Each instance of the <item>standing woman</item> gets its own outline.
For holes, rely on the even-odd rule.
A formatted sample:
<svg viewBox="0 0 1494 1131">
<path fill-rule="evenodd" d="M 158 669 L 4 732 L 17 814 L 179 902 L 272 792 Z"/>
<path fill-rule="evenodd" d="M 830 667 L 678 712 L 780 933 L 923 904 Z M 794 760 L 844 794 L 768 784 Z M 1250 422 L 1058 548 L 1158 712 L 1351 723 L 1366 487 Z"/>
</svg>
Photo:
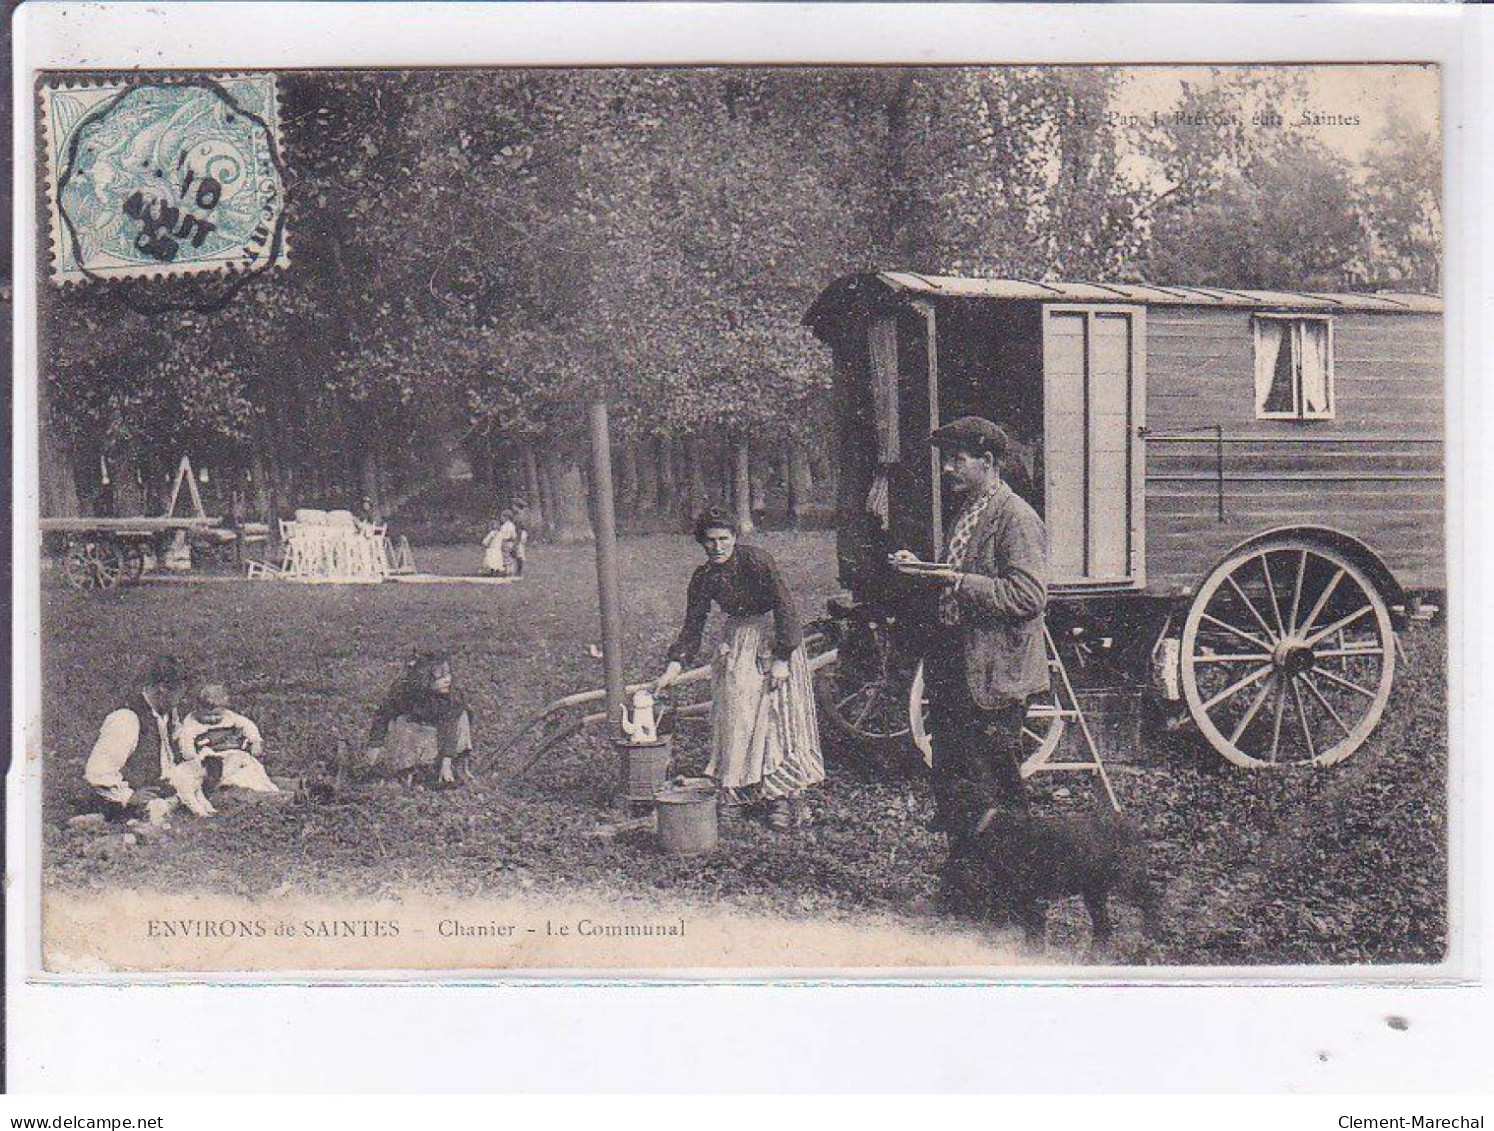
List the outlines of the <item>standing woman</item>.
<svg viewBox="0 0 1494 1131">
<path fill-rule="evenodd" d="M 708 560 L 696 570 L 689 583 L 684 627 L 668 653 L 668 664 L 654 688 L 662 692 L 698 654 L 712 602 L 729 617 L 724 639 L 713 667 L 712 754 L 706 773 L 717 781 L 729 805 L 767 802 L 769 826 L 781 831 L 810 820 L 802 792 L 825 779 L 810 673 L 802 644 L 802 631 L 794 601 L 772 557 L 759 547 L 737 543 L 737 524 L 722 508 L 711 508 L 697 519 L 694 533 Z"/>
</svg>

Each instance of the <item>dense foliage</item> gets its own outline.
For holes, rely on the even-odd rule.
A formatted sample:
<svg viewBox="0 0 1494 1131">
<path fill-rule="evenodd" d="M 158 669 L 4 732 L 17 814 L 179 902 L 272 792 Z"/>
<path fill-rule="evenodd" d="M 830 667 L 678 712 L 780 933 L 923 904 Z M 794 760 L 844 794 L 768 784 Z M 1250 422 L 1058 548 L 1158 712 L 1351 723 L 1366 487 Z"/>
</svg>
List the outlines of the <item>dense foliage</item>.
<svg viewBox="0 0 1494 1131">
<path fill-rule="evenodd" d="M 612 402 L 623 518 L 666 525 L 730 485 L 744 513 L 774 493 L 794 515 L 835 472 L 824 440 L 829 358 L 799 322 L 820 287 L 844 272 L 877 268 L 1041 278 L 1132 279 L 1270 287 L 1437 286 L 1440 172 L 1436 140 L 1397 116 L 1356 164 L 1307 127 L 1251 128 L 1248 115 L 1301 101 L 1300 81 L 1285 71 L 1190 72 L 1175 101 L 1187 121 L 1117 114 L 1135 73 L 1105 68 L 737 69 L 295 72 L 280 76 L 284 149 L 290 171 L 290 264 L 253 283 L 217 313 L 154 313 L 117 286 L 46 290 L 45 505 L 52 510 L 106 506 L 100 476 L 109 471 L 116 509 L 156 506 L 183 451 L 213 471 L 216 507 L 241 494 L 251 515 L 320 502 L 397 511 L 465 466 L 485 499 L 527 494 L 560 536 L 584 534 L 582 403 L 599 394 Z"/>
</svg>

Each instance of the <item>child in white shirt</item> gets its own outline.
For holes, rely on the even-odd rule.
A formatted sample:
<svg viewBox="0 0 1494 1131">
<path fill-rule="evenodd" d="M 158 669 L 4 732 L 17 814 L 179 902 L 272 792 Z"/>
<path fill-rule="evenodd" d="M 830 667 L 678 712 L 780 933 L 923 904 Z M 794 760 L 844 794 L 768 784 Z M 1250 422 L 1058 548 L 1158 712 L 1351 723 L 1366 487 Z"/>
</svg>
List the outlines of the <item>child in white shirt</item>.
<svg viewBox="0 0 1494 1131">
<path fill-rule="evenodd" d="M 504 510 L 498 525 L 488 532 L 482 542 L 485 551 L 483 565 L 485 571 L 490 575 L 507 576 L 513 571 L 510 557 L 518 546 L 519 538 L 510 510 Z"/>
<path fill-rule="evenodd" d="M 207 684 L 200 690 L 197 707 L 181 724 L 178 741 L 183 758 L 204 766 L 210 787 L 217 779 L 224 787 L 236 787 L 258 792 L 280 792 L 260 762 L 263 748 L 262 733 L 253 721 L 229 708 L 229 694 L 222 684 Z"/>
</svg>

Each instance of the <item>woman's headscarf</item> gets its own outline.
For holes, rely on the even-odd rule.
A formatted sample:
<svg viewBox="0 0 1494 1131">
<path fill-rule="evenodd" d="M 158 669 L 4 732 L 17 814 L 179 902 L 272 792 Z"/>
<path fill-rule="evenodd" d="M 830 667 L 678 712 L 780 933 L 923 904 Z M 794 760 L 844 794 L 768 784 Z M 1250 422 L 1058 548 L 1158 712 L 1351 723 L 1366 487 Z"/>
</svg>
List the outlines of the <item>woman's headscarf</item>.
<svg viewBox="0 0 1494 1131">
<path fill-rule="evenodd" d="M 739 527 L 736 521 L 726 509 L 718 506 L 712 506 L 698 515 L 694 524 L 694 538 L 698 542 L 703 540 L 707 531 L 711 529 L 724 529 L 730 531 L 734 537 L 739 536 Z"/>
<path fill-rule="evenodd" d="M 436 671 L 443 666 L 451 667 L 450 654 L 443 650 L 431 650 L 418 653 L 409 661 L 404 677 L 406 689 L 416 694 L 425 694 L 431 692 Z"/>
</svg>

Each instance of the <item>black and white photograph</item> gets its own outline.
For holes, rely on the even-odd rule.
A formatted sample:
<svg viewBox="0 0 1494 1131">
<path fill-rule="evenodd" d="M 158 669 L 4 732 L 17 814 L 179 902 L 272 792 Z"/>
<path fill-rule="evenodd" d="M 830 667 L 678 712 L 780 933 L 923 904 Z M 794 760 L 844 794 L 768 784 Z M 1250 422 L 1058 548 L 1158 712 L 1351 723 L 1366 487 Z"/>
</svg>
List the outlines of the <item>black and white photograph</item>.
<svg viewBox="0 0 1494 1131">
<path fill-rule="evenodd" d="M 905 977 L 1302 968 L 1437 974 L 1451 957 L 1448 607 L 1442 71 L 1407 63 L 594 66 L 46 70 L 33 74 L 35 374 L 34 518 L 40 717 L 34 721 L 41 976 L 357 973 Z"/>
</svg>

